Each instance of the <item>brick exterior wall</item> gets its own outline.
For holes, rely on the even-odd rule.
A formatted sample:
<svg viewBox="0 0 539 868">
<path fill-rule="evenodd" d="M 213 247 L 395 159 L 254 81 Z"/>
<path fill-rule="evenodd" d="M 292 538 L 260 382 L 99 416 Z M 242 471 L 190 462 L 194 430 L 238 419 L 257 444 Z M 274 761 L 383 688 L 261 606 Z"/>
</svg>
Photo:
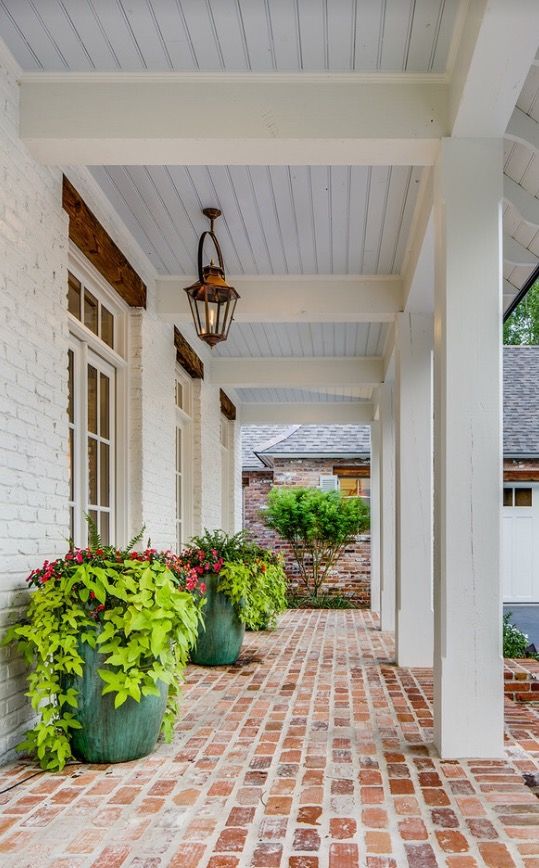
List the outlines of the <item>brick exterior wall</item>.
<svg viewBox="0 0 539 868">
<path fill-rule="evenodd" d="M 301 593 L 303 588 L 297 567 L 289 545 L 265 525 L 261 512 L 266 504 L 268 494 L 273 485 L 318 487 L 320 474 L 332 474 L 335 466 L 342 465 L 350 466 L 359 462 L 329 459 L 291 459 L 275 458 L 273 470 L 243 471 L 244 526 L 259 544 L 284 554 L 285 566 L 291 589 Z M 361 606 L 370 607 L 370 535 L 364 534 L 346 549 L 342 557 L 327 579 L 322 592 L 347 596 Z"/>
</svg>

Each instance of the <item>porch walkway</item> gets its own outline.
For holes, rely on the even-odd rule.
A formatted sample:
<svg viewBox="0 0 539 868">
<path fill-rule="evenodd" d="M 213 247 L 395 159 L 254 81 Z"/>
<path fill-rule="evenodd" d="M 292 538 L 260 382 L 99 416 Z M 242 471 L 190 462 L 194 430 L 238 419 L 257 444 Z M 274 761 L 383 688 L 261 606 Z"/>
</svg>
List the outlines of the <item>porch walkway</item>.
<svg viewBox="0 0 539 868">
<path fill-rule="evenodd" d="M 185 712 L 173 746 L 164 745 L 147 760 L 111 767 L 69 766 L 63 775 L 40 775 L 1 795 L 0 861 L 3 866 L 66 868 L 131 866 L 189 868 L 251 866 L 289 866 L 293 868 L 341 868 L 394 866 L 467 868 L 471 866 L 539 866 L 539 801 L 523 783 L 522 773 L 536 771 L 539 752 L 539 717 L 534 708 L 507 703 L 507 757 L 506 761 L 442 762 L 430 756 L 432 680 L 429 670 L 399 670 L 390 664 L 391 640 L 375 629 L 376 619 L 369 612 L 347 611 L 319 612 L 294 611 L 284 615 L 275 634 L 248 635 L 239 666 L 214 670 L 190 668 L 184 704 Z M 30 767 L 19 765 L 0 770 L 0 790 L 31 774 Z"/>
</svg>

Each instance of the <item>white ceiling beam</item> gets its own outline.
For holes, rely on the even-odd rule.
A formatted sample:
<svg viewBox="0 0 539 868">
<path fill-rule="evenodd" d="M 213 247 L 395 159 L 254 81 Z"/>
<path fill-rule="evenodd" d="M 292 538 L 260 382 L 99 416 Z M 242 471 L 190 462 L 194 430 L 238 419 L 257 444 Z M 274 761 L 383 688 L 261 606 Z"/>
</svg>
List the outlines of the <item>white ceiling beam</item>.
<svg viewBox="0 0 539 868">
<path fill-rule="evenodd" d="M 516 210 L 524 222 L 534 226 L 539 226 L 539 199 L 530 193 L 506 175 L 504 175 L 504 199 L 510 203 Z"/>
<path fill-rule="evenodd" d="M 439 137 L 448 135 L 446 78 L 439 74 L 282 74 L 170 73 L 106 74 L 94 73 L 30 73 L 21 75 L 20 136 L 37 160 L 56 165 L 169 164 L 182 165 L 427 165 L 435 161 Z"/>
<path fill-rule="evenodd" d="M 428 234 L 428 229 L 433 207 L 433 170 L 428 166 L 423 172 L 410 234 L 410 240 L 403 264 L 403 310 L 409 310 L 411 303 L 415 304 L 417 312 L 423 303 L 421 296 L 425 295 L 423 285 L 418 290 L 418 284 L 423 284 L 425 280 L 425 274 L 431 267 L 432 271 L 428 278 L 433 296 L 434 272 L 432 258 L 429 254 L 433 249 L 433 233 Z"/>
<path fill-rule="evenodd" d="M 285 323 L 285 322 L 383 322 L 394 320 L 394 315 L 402 310 L 402 282 L 398 276 L 317 275 L 233 276 L 228 275 L 227 280 L 238 290 L 240 296 L 235 315 L 235 322 Z M 157 279 L 157 310 L 160 317 L 178 325 L 192 322 L 192 317 L 184 288 L 194 282 L 194 276 Z"/>
<path fill-rule="evenodd" d="M 451 135 L 462 137 L 502 137 L 505 131 L 520 92 L 536 54 L 539 41 L 539 3 L 535 0 L 471 0 L 451 76 L 449 99 L 449 115 Z"/>
<path fill-rule="evenodd" d="M 539 152 L 539 124 L 532 118 L 516 106 L 510 119 L 505 135 L 505 138 L 523 145 L 535 151 Z"/>
<path fill-rule="evenodd" d="M 503 245 L 503 255 L 504 261 L 514 266 L 536 267 L 539 261 L 538 257 L 510 236 L 504 234 Z"/>
<path fill-rule="evenodd" d="M 246 425 L 287 424 L 368 424 L 373 420 L 374 408 L 372 403 L 359 402 L 267 403 L 255 403 L 245 402 L 239 406 L 239 418 L 241 423 Z"/>
<path fill-rule="evenodd" d="M 377 385 L 383 381 L 383 359 L 376 357 L 334 358 L 295 358 L 223 358 L 215 359 L 210 363 L 207 379 L 211 384 L 223 387 L 232 386 L 239 388 L 255 388 L 260 387 L 313 388 L 337 386 Z"/>
</svg>

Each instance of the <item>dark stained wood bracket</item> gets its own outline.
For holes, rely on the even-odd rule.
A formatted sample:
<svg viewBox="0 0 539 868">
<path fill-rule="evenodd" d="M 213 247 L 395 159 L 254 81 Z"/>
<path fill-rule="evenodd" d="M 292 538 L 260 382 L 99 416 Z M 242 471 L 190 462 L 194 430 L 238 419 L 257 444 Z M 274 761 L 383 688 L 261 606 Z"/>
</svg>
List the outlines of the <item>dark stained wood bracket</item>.
<svg viewBox="0 0 539 868">
<path fill-rule="evenodd" d="M 174 344 L 176 348 L 177 361 L 192 378 L 199 379 L 204 379 L 204 366 L 202 361 L 183 336 L 175 326 L 174 329 Z"/>
<path fill-rule="evenodd" d="M 521 468 L 520 469 L 508 470 L 504 470 L 503 477 L 504 482 L 539 482 L 539 469 Z"/>
<path fill-rule="evenodd" d="M 63 185 L 62 204 L 69 217 L 69 237 L 73 242 L 128 305 L 135 307 L 146 307 L 146 285 L 111 238 L 68 179 L 63 175 Z"/>
<path fill-rule="evenodd" d="M 370 465 L 368 464 L 353 466 L 334 466 L 333 471 L 334 475 L 344 478 L 370 478 Z"/>
<path fill-rule="evenodd" d="M 221 412 L 225 417 L 231 421 L 236 421 L 236 407 L 222 389 L 220 389 L 220 402 Z"/>
</svg>

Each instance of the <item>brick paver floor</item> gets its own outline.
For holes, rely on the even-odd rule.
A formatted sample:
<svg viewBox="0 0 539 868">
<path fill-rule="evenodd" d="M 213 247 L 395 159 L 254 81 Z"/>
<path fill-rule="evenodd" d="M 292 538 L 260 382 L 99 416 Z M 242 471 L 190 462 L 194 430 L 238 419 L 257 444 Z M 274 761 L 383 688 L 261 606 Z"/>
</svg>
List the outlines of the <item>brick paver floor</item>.
<svg viewBox="0 0 539 868">
<path fill-rule="evenodd" d="M 392 663 L 392 644 L 368 611 L 293 611 L 283 616 L 275 633 L 247 635 L 239 665 L 214 669 L 189 668 L 183 714 L 173 745 L 163 745 L 149 758 L 119 766 L 69 766 L 62 775 L 41 774 L 31 778 L 32 766 L 19 764 L 1 770 L 0 789 L 19 784 L 1 795 L 0 865 L 16 868 L 51 866 L 58 868 L 137 866 L 141 868 L 219 868 L 277 866 L 292 868 L 398 868 L 539 866 L 539 800 L 523 780 L 523 774 L 536 771 L 539 751 L 539 720 L 535 707 L 507 703 L 507 757 L 499 761 L 440 762 L 432 752 L 431 671 L 397 669 Z"/>
</svg>

